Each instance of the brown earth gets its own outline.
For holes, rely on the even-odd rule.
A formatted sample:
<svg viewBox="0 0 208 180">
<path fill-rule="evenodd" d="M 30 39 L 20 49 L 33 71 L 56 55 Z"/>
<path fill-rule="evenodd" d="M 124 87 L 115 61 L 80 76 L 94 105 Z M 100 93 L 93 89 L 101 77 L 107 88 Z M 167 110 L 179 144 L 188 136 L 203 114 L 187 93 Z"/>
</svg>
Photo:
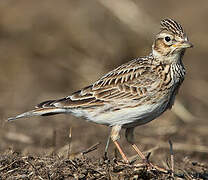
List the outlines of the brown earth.
<svg viewBox="0 0 208 180">
<path fill-rule="evenodd" d="M 139 160 L 130 166 L 119 164 L 115 158 L 114 144 L 110 143 L 109 154 L 110 162 L 102 159 L 109 132 L 107 127 L 86 122 L 81 119 L 75 118 L 69 115 L 60 115 L 48 117 L 39 117 L 24 119 L 11 123 L 6 122 L 7 117 L 32 109 L 35 105 L 44 100 L 64 97 L 79 89 L 92 83 L 107 72 L 130 59 L 148 54 L 150 50 L 152 41 L 159 28 L 159 23 L 162 18 L 169 17 L 176 19 L 182 24 L 188 35 L 191 42 L 196 46 L 192 49 L 188 49 L 183 60 L 187 70 L 187 76 L 181 88 L 173 109 L 154 121 L 135 130 L 135 138 L 139 147 L 146 152 L 151 152 L 150 160 L 155 164 L 168 169 L 170 157 L 169 139 L 173 142 L 175 170 L 177 178 L 192 179 L 208 179 L 208 125 L 207 121 L 208 113 L 208 70 L 207 52 L 208 38 L 207 9 L 208 1 L 151 1 L 118 1 L 103 0 L 99 1 L 63 0 L 37 0 L 33 1 L 23 0 L 16 1 L 9 0 L 0 2 L 0 100 L 0 179 L 40 179 L 83 178 L 118 179 L 140 178 L 164 179 L 171 176 L 138 168 Z M 120 143 L 129 158 L 136 154 L 126 142 L 122 131 Z M 80 157 L 80 153 L 99 142 L 101 143 L 95 150 Z M 68 137 L 71 128 L 72 139 Z M 70 157 L 67 156 L 70 149 Z"/>
</svg>

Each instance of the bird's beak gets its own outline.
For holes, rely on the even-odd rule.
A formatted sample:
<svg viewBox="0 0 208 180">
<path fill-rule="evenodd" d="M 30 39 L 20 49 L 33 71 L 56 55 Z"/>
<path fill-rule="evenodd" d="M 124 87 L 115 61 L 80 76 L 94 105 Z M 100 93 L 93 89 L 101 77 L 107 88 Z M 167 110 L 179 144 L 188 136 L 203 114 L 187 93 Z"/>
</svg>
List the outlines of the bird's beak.
<svg viewBox="0 0 208 180">
<path fill-rule="evenodd" d="M 177 43 L 172 46 L 178 48 L 184 48 L 182 49 L 188 48 L 192 48 L 193 46 L 193 44 L 188 41 L 184 41 Z"/>
<path fill-rule="evenodd" d="M 193 46 L 193 44 L 188 41 L 185 41 L 181 43 L 181 48 L 192 48 Z"/>
</svg>

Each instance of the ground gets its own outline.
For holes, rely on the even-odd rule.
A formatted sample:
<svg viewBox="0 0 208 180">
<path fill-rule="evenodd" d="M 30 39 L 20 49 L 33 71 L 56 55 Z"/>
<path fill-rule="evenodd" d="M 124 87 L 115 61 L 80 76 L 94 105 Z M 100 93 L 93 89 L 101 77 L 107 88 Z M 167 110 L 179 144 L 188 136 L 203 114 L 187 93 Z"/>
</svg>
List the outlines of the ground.
<svg viewBox="0 0 208 180">
<path fill-rule="evenodd" d="M 135 137 L 138 147 L 145 153 L 152 152 L 149 159 L 152 163 L 164 168 L 170 170 L 170 149 L 169 140 L 173 142 L 174 171 L 175 177 L 185 179 L 207 179 L 208 127 L 207 121 L 208 113 L 208 77 L 207 44 L 208 40 L 207 11 L 208 2 L 198 2 L 194 1 L 176 3 L 175 1 L 166 2 L 132 1 L 125 1 L 113 2 L 109 0 L 101 1 L 40 0 L 32 1 L 22 0 L 17 2 L 9 1 L 0 1 L 0 95 L 1 99 L 0 106 L 0 179 L 55 179 L 72 178 L 129 179 L 166 179 L 172 175 L 154 171 L 148 171 L 142 167 L 140 158 L 130 165 L 122 164 L 120 156 L 116 154 L 114 144 L 110 143 L 108 154 L 109 160 L 103 160 L 104 150 L 109 133 L 109 127 L 89 123 L 82 119 L 76 118 L 70 115 L 62 115 L 24 119 L 8 123 L 7 118 L 31 109 L 37 104 L 48 99 L 61 98 L 90 84 L 106 73 L 119 65 L 137 57 L 147 55 L 151 50 L 151 46 L 155 35 L 159 30 L 159 23 L 162 18 L 170 17 L 180 22 L 184 28 L 190 40 L 194 45 L 194 49 L 188 49 L 183 60 L 187 72 L 185 80 L 180 90 L 172 110 L 165 112 L 162 116 L 148 124 L 135 128 Z M 122 130 L 120 142 L 128 158 L 136 155 L 125 139 Z M 88 148 L 100 142 L 95 150 L 83 154 Z"/>
<path fill-rule="evenodd" d="M 1 179 L 113 179 L 173 179 L 173 175 L 176 179 L 208 179 L 208 168 L 206 165 L 195 162 L 188 161 L 183 163 L 182 168 L 174 170 L 176 171 L 172 175 L 171 170 L 165 172 L 153 169 L 149 169 L 142 163 L 125 164 L 116 160 L 117 159 L 109 160 L 105 160 L 102 158 L 89 158 L 84 155 L 80 155 L 80 157 L 66 158 L 60 157 L 56 155 L 44 156 L 39 157 L 30 155 L 31 156 L 22 156 L 15 152 L 11 151 L 1 155 L 0 162 L 1 167 L 0 171 L 0 175 Z M 186 166 L 183 165 L 186 163 Z"/>
</svg>

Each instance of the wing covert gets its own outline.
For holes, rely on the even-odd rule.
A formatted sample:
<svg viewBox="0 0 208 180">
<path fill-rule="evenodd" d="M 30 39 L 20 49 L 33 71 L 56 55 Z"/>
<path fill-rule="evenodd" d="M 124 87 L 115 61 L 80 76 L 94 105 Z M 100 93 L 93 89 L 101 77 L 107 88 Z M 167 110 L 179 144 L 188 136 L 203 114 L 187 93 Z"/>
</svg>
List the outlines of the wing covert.
<svg viewBox="0 0 208 180">
<path fill-rule="evenodd" d="M 155 93 L 161 81 L 158 74 L 152 68 L 151 63 L 151 59 L 145 58 L 139 58 L 141 59 L 136 59 L 129 62 L 120 66 L 114 70 L 108 73 L 93 84 L 78 91 L 67 97 L 60 100 L 54 101 L 52 103 L 54 106 L 59 107 L 71 108 L 76 107 L 87 107 L 101 105 L 105 105 L 105 102 L 122 102 L 138 100 L 145 97 L 148 97 Z"/>
</svg>

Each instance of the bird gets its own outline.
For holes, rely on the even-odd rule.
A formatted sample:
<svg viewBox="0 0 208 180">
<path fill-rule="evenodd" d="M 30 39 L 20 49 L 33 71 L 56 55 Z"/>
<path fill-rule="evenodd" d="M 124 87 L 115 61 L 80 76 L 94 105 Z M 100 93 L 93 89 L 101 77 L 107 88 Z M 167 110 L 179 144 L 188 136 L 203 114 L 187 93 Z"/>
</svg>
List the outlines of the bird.
<svg viewBox="0 0 208 180">
<path fill-rule="evenodd" d="M 161 20 L 160 25 L 160 31 L 155 36 L 153 43 L 151 52 L 147 56 L 139 57 L 121 65 L 103 76 L 92 84 L 77 91 L 66 97 L 60 99 L 43 101 L 32 110 L 7 119 L 11 121 L 21 118 L 24 118 L 34 116 L 46 116 L 58 114 L 71 114 L 77 117 L 81 117 L 88 121 L 108 126 L 111 128 L 110 137 L 113 142 L 120 153 L 124 162 L 129 163 L 129 161 L 122 149 L 119 143 L 121 129 L 125 129 L 125 136 L 127 141 L 142 159 L 142 160 L 146 160 L 145 156 L 139 149 L 135 143 L 134 136 L 134 128 L 138 126 L 146 124 L 155 119 L 172 107 L 179 89 L 184 80 L 185 74 L 185 68 L 182 60 L 186 49 L 194 46 L 189 40 L 181 25 L 171 18 L 166 18 Z"/>
</svg>

